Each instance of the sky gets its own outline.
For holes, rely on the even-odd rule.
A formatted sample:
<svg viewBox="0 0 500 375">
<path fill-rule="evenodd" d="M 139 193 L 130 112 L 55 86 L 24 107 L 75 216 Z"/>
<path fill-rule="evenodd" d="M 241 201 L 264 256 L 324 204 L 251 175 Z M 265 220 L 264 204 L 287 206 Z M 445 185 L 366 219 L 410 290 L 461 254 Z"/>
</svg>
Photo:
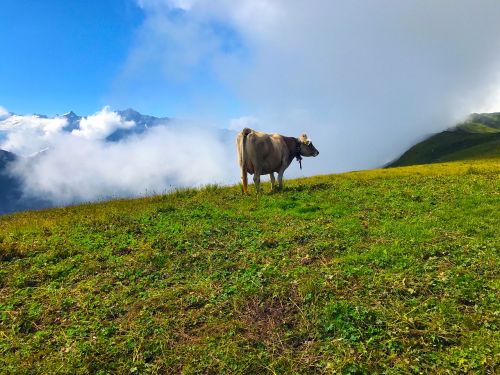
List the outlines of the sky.
<svg viewBox="0 0 500 375">
<path fill-rule="evenodd" d="M 0 16 L 0 106 L 16 113 L 39 113 L 53 115 L 71 110 L 89 116 L 108 104 L 115 109 L 133 108 L 152 115 L 178 117 L 201 117 L 219 121 L 254 115 L 266 104 L 301 111 L 322 101 L 340 107 L 344 98 L 334 98 L 334 86 L 346 85 L 353 91 L 364 80 L 380 74 L 393 75 L 387 82 L 389 87 L 378 87 L 383 92 L 371 94 L 391 97 L 393 79 L 410 80 L 410 84 L 424 85 L 426 73 L 432 79 L 449 63 L 474 58 L 475 50 L 467 51 L 470 45 L 479 45 L 497 37 L 498 30 L 490 23 L 495 22 L 500 6 L 495 0 L 421 1 L 416 5 L 393 0 L 354 1 L 242 0 L 236 3 L 226 0 L 106 0 L 69 1 L 63 0 L 2 1 Z M 409 76 L 394 77 L 405 63 L 405 59 L 415 59 L 423 65 Z M 500 108 L 500 102 L 493 105 L 480 103 L 478 110 Z M 441 62 L 440 49 L 454 48 Z M 497 49 L 498 43 L 478 47 Z M 399 61 L 385 64 L 385 57 Z M 311 82 L 305 82 L 313 69 Z M 336 71 L 324 71 L 328 65 Z M 266 95 L 262 101 L 256 95 Z"/>
<path fill-rule="evenodd" d="M 224 129 L 236 131 L 247 125 L 258 130 L 293 136 L 306 132 L 320 152 L 319 158 L 304 160 L 302 171 L 294 164 L 287 172 L 288 177 L 379 167 L 394 159 L 417 141 L 464 120 L 469 113 L 500 111 L 500 2 L 496 0 L 307 0 L 102 0 L 98 1 L 26 0 L 0 2 L 0 123 L 7 111 L 19 114 L 39 113 L 52 116 L 72 110 L 90 118 L 79 131 L 62 135 L 59 120 L 44 122 L 27 116 L 14 128 L 5 131 L 12 120 L 4 120 L 0 148 L 36 151 L 42 148 L 54 150 L 36 176 L 57 175 L 58 160 L 74 150 L 74 163 L 89 165 L 83 179 L 92 176 L 92 166 L 100 161 L 87 153 L 115 161 L 109 164 L 109 174 L 141 152 L 150 156 L 143 164 L 137 163 L 128 188 L 104 182 L 84 197 L 110 195 L 116 190 L 136 192 L 133 186 L 147 169 L 155 176 L 157 165 L 150 160 L 171 163 L 149 147 L 162 145 L 140 137 L 121 145 L 132 147 L 136 154 L 116 152 L 103 142 L 102 134 L 121 123 L 108 112 L 131 107 L 145 114 L 171 118 L 189 123 L 178 143 L 171 143 L 172 132 L 160 132 L 171 154 L 184 152 L 192 138 L 201 144 L 200 133 L 225 150 L 220 155 L 235 154 L 234 140 L 221 142 L 217 132 Z M 238 182 L 237 166 L 211 157 L 208 164 L 193 156 L 175 161 L 175 175 L 196 163 L 205 172 L 202 181 Z M 173 184 L 171 174 L 160 175 L 156 188 Z M 77 152 L 69 143 L 87 148 L 88 153 Z M 86 138 L 86 147 L 82 143 L 83 134 L 101 134 Z M 56 191 L 72 191 L 66 186 Z"/>
<path fill-rule="evenodd" d="M 26 0 L 22 1 L 1 1 L 0 6 L 0 105 L 12 112 L 22 114 L 39 113 L 49 115 L 65 113 L 71 110 L 82 115 L 91 115 L 108 104 L 117 109 L 133 108 L 149 115 L 178 117 L 186 115 L 195 103 L 200 104 L 201 98 L 217 98 L 220 113 L 237 113 L 239 102 L 224 85 L 218 83 L 210 73 L 201 68 L 189 73 L 189 77 L 168 77 L 163 73 L 162 60 L 158 58 L 149 58 L 140 67 L 131 62 L 131 54 L 139 54 L 138 49 L 145 49 L 148 30 L 149 14 L 142 4 L 133 0 L 94 0 L 78 1 L 56 0 Z M 232 34 L 222 26 L 216 31 L 231 45 Z M 216 105 L 214 101 L 204 106 Z M 163 43 L 162 48 L 171 48 Z M 165 51 L 174 55 L 176 51 Z"/>
<path fill-rule="evenodd" d="M 75 1 L 57 0 L 38 1 L 33 0 L 1 1 L 0 6 L 0 105 L 13 112 L 22 114 L 39 113 L 50 115 L 67 112 L 71 110 L 84 114 L 92 114 L 105 104 L 105 96 L 111 89 L 114 79 L 119 73 L 134 37 L 134 32 L 144 19 L 144 15 L 134 2 L 126 0 Z"/>
</svg>

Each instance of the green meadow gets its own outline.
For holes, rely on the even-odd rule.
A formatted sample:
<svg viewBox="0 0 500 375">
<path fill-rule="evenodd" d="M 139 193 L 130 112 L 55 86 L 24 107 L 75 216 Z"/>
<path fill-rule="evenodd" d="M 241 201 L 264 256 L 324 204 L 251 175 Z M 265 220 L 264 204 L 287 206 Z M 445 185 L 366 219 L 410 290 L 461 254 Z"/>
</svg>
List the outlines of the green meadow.
<svg viewBox="0 0 500 375">
<path fill-rule="evenodd" d="M 500 158 L 500 113 L 483 113 L 481 114 L 472 114 L 468 120 L 448 130 L 435 134 L 416 144 L 408 150 L 396 160 L 389 164 L 390 167 L 398 167 L 403 166 L 460 160 L 489 159 L 496 159 Z"/>
<path fill-rule="evenodd" d="M 240 186 L 181 190 L 165 195 L 14 214 L 0 217 L 0 374 L 106 374 L 184 373 L 273 374 L 339 373 L 344 374 L 473 373 L 492 374 L 500 372 L 500 256 L 500 158 L 484 159 L 356 172 L 285 181 L 285 190 L 275 193 L 264 183 L 264 194 L 242 195 Z"/>
</svg>

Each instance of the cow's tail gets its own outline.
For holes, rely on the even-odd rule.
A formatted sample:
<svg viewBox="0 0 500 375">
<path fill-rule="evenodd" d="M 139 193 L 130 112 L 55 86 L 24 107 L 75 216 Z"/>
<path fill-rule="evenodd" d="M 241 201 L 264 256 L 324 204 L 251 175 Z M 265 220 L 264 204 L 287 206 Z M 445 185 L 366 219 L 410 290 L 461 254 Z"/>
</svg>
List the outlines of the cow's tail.
<svg viewBox="0 0 500 375">
<path fill-rule="evenodd" d="M 248 192 L 247 165 L 247 157 L 246 146 L 247 136 L 253 131 L 249 128 L 244 128 L 238 136 L 238 151 L 239 161 L 241 172 L 241 177 L 243 188 L 243 192 L 246 193 Z"/>
</svg>

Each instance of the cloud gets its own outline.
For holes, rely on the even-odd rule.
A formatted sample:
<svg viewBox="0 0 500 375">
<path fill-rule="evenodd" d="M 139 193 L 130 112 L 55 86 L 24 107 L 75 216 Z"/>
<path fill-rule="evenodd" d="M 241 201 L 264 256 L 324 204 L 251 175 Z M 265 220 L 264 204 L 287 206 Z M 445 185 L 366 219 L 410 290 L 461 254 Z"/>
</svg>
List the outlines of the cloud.
<svg viewBox="0 0 500 375">
<path fill-rule="evenodd" d="M 171 120 L 142 130 L 140 134 L 131 134 L 110 143 L 106 138 L 118 129 L 129 129 L 136 126 L 135 122 L 125 120 L 117 113 L 106 107 L 93 115 L 81 119 L 75 130 L 65 116 L 50 118 L 34 115 L 12 115 L 0 121 L 0 148 L 21 156 L 10 167 L 8 172 L 22 183 L 23 199 L 37 198 L 59 205 L 117 197 L 126 197 L 165 192 L 178 186 L 199 186 L 211 183 L 235 183 L 237 179 L 236 159 L 234 143 L 234 133 L 209 126 Z"/>
<path fill-rule="evenodd" d="M 62 130 L 67 124 L 67 119 L 62 117 L 50 118 L 46 118 L 35 115 L 22 116 L 18 115 L 13 115 L 3 120 L 0 120 L 0 133 L 3 133 L 4 137 L 0 144 L 0 149 L 7 150 L 22 156 L 28 156 L 41 150 L 49 146 L 59 135 Z"/>
<path fill-rule="evenodd" d="M 0 121 L 5 119 L 10 116 L 10 114 L 4 107 L 0 106 Z"/>
<path fill-rule="evenodd" d="M 63 131 L 62 126 L 55 127 L 55 123 L 59 124 L 61 118 L 49 119 L 43 123 L 53 126 L 41 126 L 39 118 L 28 116 L 9 133 L 7 139 L 0 147 L 14 152 L 39 147 L 36 151 L 44 150 L 38 154 L 18 159 L 12 167 L 10 173 L 21 180 L 24 198 L 42 198 L 57 205 L 99 200 L 114 197 L 125 197 L 161 193 L 180 186 L 199 186 L 211 183 L 233 183 L 237 181 L 236 160 L 233 135 L 228 136 L 225 132 L 210 128 L 171 121 L 168 125 L 149 128 L 142 134 L 130 136 L 115 142 L 106 142 L 105 137 L 112 128 L 116 129 L 118 115 L 106 109 L 93 116 L 89 116 L 83 124 L 83 128 L 76 132 Z M 20 139 L 30 144 L 15 143 Z M 34 127 L 38 132 L 31 132 Z"/>
<path fill-rule="evenodd" d="M 65 128 L 69 125 L 67 117 L 59 116 L 52 118 L 48 118 L 37 115 L 12 115 L 4 119 L 0 119 L 0 132 L 4 138 L 0 143 L 0 149 L 5 149 L 22 156 L 28 156 L 36 153 L 43 149 L 50 148 L 61 142 L 61 137 L 66 135 Z M 78 129 L 73 129 L 71 133 L 73 136 L 93 140 L 103 140 L 114 132 L 119 129 L 130 129 L 136 125 L 134 121 L 125 121 L 118 113 L 111 111 L 109 107 L 105 107 L 100 111 L 87 117 L 81 118 Z"/>
<path fill-rule="evenodd" d="M 124 121 L 118 113 L 111 111 L 109 107 L 105 107 L 100 111 L 93 115 L 81 119 L 79 128 L 72 131 L 74 135 L 90 139 L 104 139 L 118 129 L 130 129 L 136 125 L 134 121 Z"/>
<path fill-rule="evenodd" d="M 257 118 L 250 116 L 242 116 L 242 117 L 231 119 L 230 124 L 228 129 L 231 130 L 238 132 L 247 127 L 250 128 L 255 128 L 258 126 L 259 122 Z"/>
<path fill-rule="evenodd" d="M 191 9 L 192 5 L 195 1 L 193 0 L 167 0 L 169 1 L 161 0 L 138 0 L 137 2 L 140 7 L 147 10 L 148 9 L 155 10 L 159 8 L 176 9 L 188 10 Z"/>
<path fill-rule="evenodd" d="M 142 48 L 143 40 L 140 36 L 132 54 L 143 58 L 134 62 L 145 65 L 154 57 L 157 64 L 164 66 L 166 76 L 175 75 L 175 67 L 181 67 L 184 76 L 193 76 L 200 69 L 209 66 L 209 73 L 229 87 L 241 101 L 242 110 L 258 118 L 263 130 L 295 135 L 306 132 L 312 136 L 322 155 L 310 165 L 309 174 L 374 167 L 391 160 L 422 136 L 445 129 L 471 112 L 487 108 L 493 111 L 492 100 L 500 86 L 500 25 L 495 15 L 500 14 L 500 2 L 493 0 L 473 1 L 469 0 L 417 1 L 381 0 L 368 2 L 360 0 L 318 0 L 310 2 L 290 0 L 242 0 L 237 2 L 225 0 L 179 2 L 168 0 L 140 0 L 147 18 L 140 33 L 147 33 L 148 48 Z M 240 48 L 220 48 L 228 38 L 227 32 L 218 32 L 215 26 L 229 31 L 230 38 L 238 41 Z"/>
</svg>

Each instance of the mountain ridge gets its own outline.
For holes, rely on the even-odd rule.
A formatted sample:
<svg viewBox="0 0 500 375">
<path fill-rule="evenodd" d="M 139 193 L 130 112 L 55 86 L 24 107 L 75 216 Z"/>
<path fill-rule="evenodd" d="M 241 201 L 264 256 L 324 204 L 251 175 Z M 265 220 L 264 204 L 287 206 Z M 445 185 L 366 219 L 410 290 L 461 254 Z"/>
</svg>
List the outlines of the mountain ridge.
<svg viewBox="0 0 500 375">
<path fill-rule="evenodd" d="M 429 136 L 411 147 L 399 157 L 384 167 L 394 167 L 433 163 L 465 159 L 484 158 L 500 156 L 500 113 L 473 113 L 463 122 L 441 132 Z"/>
<path fill-rule="evenodd" d="M 0 215 L 30 209 L 37 209 L 50 207 L 54 205 L 44 199 L 32 198 L 28 198 L 23 195 L 22 181 L 12 173 L 10 171 L 10 166 L 21 157 L 11 152 L 0 149 Z M 117 142 L 132 135 L 144 133 L 147 129 L 159 126 L 167 125 L 173 120 L 168 117 L 157 117 L 143 114 L 131 108 L 115 111 L 124 121 L 133 121 L 135 125 L 133 127 L 125 129 L 117 129 L 107 136 L 105 142 Z M 67 123 L 62 130 L 69 133 L 80 128 L 80 121 L 89 116 L 81 116 L 72 111 L 60 115 L 56 115 L 52 117 L 40 114 L 26 115 L 20 115 L 9 112 L 7 116 L 1 119 L 0 122 L 14 116 L 24 117 L 25 116 L 33 116 L 43 119 L 50 119 L 65 118 Z M 41 155 L 46 150 L 40 150 L 32 155 L 26 156 L 27 159 Z M 18 126 L 19 122 L 16 120 L 11 126 Z"/>
</svg>

